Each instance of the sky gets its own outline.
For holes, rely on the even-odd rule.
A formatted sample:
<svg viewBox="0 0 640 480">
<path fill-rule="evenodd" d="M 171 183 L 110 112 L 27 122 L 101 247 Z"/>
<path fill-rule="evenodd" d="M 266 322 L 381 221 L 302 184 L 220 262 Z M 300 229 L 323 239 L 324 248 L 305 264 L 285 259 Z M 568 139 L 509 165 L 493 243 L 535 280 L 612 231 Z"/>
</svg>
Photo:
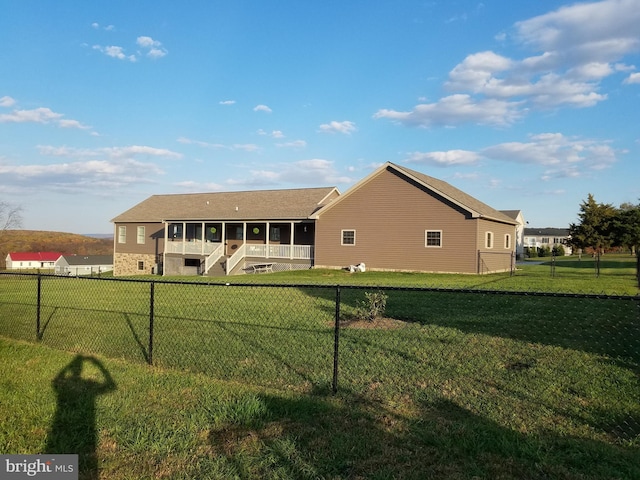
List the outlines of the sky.
<svg viewBox="0 0 640 480">
<path fill-rule="evenodd" d="M 486 0 L 408 0 L 154 1 L 0 0 L 0 200 L 22 206 L 23 228 L 89 234 L 114 232 L 111 219 L 153 194 L 336 186 L 342 193 L 387 161 L 439 178 L 499 210 L 521 210 L 530 227 L 566 227 L 578 221 L 579 206 L 591 193 L 600 204 L 640 203 L 640 0 L 608 0 L 589 2 Z"/>
</svg>

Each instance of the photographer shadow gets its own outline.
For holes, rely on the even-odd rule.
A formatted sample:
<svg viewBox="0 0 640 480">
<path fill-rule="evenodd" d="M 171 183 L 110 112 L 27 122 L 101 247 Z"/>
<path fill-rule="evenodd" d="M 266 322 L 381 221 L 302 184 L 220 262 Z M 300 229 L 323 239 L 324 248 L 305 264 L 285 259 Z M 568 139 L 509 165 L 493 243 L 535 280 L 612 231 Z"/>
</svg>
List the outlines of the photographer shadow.
<svg viewBox="0 0 640 480">
<path fill-rule="evenodd" d="M 99 479 L 99 472 L 96 448 L 98 439 L 96 424 L 96 405 L 97 397 L 117 389 L 112 377 L 100 361 L 93 357 L 78 354 L 68 365 L 64 367 L 52 381 L 52 386 L 57 398 L 56 412 L 48 435 L 44 453 L 63 454 L 78 454 L 79 478 L 88 479 Z"/>
</svg>

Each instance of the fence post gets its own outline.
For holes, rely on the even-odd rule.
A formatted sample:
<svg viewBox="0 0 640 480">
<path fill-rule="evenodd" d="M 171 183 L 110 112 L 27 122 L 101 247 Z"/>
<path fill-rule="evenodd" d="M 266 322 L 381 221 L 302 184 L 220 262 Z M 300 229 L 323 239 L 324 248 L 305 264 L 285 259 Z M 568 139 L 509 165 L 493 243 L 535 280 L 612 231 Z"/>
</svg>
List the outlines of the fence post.
<svg viewBox="0 0 640 480">
<path fill-rule="evenodd" d="M 153 366 L 153 348 L 154 326 L 154 312 L 155 282 L 151 281 L 150 284 L 150 293 L 149 316 L 149 333 L 148 356 L 148 364 Z"/>
<path fill-rule="evenodd" d="M 333 369 L 332 392 L 334 394 L 337 394 L 338 368 L 339 335 L 340 327 L 339 323 L 340 319 L 340 286 L 336 286 L 336 296 L 335 315 L 334 338 L 334 346 Z"/>
<path fill-rule="evenodd" d="M 41 281 L 42 277 L 40 273 L 38 273 L 37 278 L 37 301 L 36 324 L 36 334 L 37 340 L 41 340 L 41 300 Z"/>
</svg>

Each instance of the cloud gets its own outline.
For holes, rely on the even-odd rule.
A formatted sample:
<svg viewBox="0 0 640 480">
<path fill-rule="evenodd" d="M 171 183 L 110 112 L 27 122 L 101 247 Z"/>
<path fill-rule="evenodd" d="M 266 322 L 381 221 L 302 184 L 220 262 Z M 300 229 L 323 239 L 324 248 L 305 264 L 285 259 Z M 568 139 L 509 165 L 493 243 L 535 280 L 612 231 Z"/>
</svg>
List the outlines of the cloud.
<svg viewBox="0 0 640 480">
<path fill-rule="evenodd" d="M 108 31 L 112 31 L 116 28 L 115 27 L 114 25 L 108 25 L 104 27 L 103 26 L 103 30 Z M 96 22 L 95 22 L 91 24 L 92 28 L 96 29 L 96 30 L 101 28 L 100 24 Z"/>
<path fill-rule="evenodd" d="M 10 107 L 16 104 L 16 100 L 11 97 L 7 96 L 2 96 L 4 97 L 0 97 L 0 107 Z"/>
<path fill-rule="evenodd" d="M 234 100 L 225 100 L 218 103 L 221 105 L 233 105 L 237 102 Z"/>
<path fill-rule="evenodd" d="M 512 123 L 522 115 L 519 102 L 512 102 L 496 99 L 475 100 L 468 94 L 457 94 L 446 97 L 435 103 L 417 105 L 411 112 L 406 112 L 384 109 L 380 110 L 374 114 L 374 118 L 386 118 L 408 126 L 419 126 L 423 127 L 440 126 L 452 126 L 469 122 L 481 124 L 498 125 L 504 125 Z"/>
<path fill-rule="evenodd" d="M 141 156 L 146 157 L 162 157 L 168 159 L 178 160 L 184 157 L 182 154 L 171 150 L 152 147 L 135 145 L 122 147 L 109 147 L 93 149 L 81 149 L 69 147 L 64 147 L 42 146 L 37 147 L 40 154 L 50 156 L 72 158 L 80 158 L 103 157 L 116 160 L 131 159 Z"/>
<path fill-rule="evenodd" d="M 449 151 L 423 152 L 411 152 L 406 160 L 409 163 L 417 163 L 436 166 L 473 165 L 479 163 L 478 162 L 481 157 L 477 152 L 462 150 L 449 150 Z"/>
<path fill-rule="evenodd" d="M 260 150 L 260 147 L 254 144 L 232 144 L 234 145 L 217 144 L 196 140 L 190 139 L 185 137 L 181 137 L 176 140 L 180 143 L 184 144 L 195 145 L 206 148 L 220 149 L 235 150 L 240 150 L 248 152 L 255 152 Z"/>
<path fill-rule="evenodd" d="M 265 105 L 260 104 L 253 108 L 253 111 L 258 112 L 260 111 L 268 113 L 272 113 L 272 109 Z"/>
<path fill-rule="evenodd" d="M 640 84 L 640 73 L 632 73 L 625 79 L 623 83 L 626 84 Z"/>
<path fill-rule="evenodd" d="M 484 51 L 470 54 L 451 70 L 444 86 L 452 94 L 430 104 L 418 104 L 410 111 L 380 109 L 373 118 L 386 118 L 408 126 L 455 125 L 465 123 L 507 125 L 529 113 L 533 109 L 588 108 L 608 99 L 607 93 L 602 91 L 602 80 L 630 68 L 619 62 L 625 57 L 640 52 L 640 11 L 637 0 L 604 0 L 599 2 L 577 3 L 517 23 L 513 26 L 511 38 L 520 46 L 530 51 L 531 55 L 520 58 L 510 58 L 491 51 Z M 632 73 L 623 83 L 640 82 Z M 486 115 L 481 112 L 488 108 Z"/>
<path fill-rule="evenodd" d="M 260 169 L 258 170 L 251 170 L 247 178 L 240 180 L 231 179 L 227 181 L 227 185 L 248 187 L 267 186 L 271 186 L 283 184 L 293 184 L 297 185 L 301 184 L 312 185 L 324 184 L 328 186 L 351 183 L 353 180 L 349 177 L 340 175 L 335 169 L 333 162 L 322 159 L 308 159 L 286 164 L 279 164 L 275 170 Z"/>
<path fill-rule="evenodd" d="M 303 140 L 296 140 L 294 141 L 282 143 L 276 143 L 276 147 L 283 148 L 304 148 L 307 146 L 307 142 Z"/>
<path fill-rule="evenodd" d="M 324 133 L 340 133 L 349 135 L 353 132 L 357 130 L 354 122 L 348 121 L 344 121 L 340 122 L 336 121 L 332 121 L 329 123 L 320 125 L 320 131 Z"/>
<path fill-rule="evenodd" d="M 163 57 L 168 53 L 166 49 L 162 47 L 162 43 L 148 36 L 139 36 L 136 41 L 136 44 L 140 47 L 147 50 L 146 55 L 152 58 L 159 58 Z"/>
<path fill-rule="evenodd" d="M 530 142 L 511 142 L 499 144 L 483 149 L 479 153 L 486 158 L 524 164 L 531 164 L 545 166 L 554 166 L 544 174 L 551 179 L 551 172 L 563 172 L 562 175 L 566 177 L 575 177 L 581 175 L 581 169 L 598 170 L 607 168 L 617 161 L 616 151 L 606 142 L 584 139 L 575 139 L 569 138 L 560 133 L 546 133 L 537 135 L 530 135 Z"/>
<path fill-rule="evenodd" d="M 128 61 L 133 63 L 137 61 L 137 57 L 134 55 L 126 55 L 124 52 L 124 48 L 119 46 L 109 46 L 93 45 L 93 49 L 101 52 L 110 57 L 115 58 L 121 60 Z"/>
<path fill-rule="evenodd" d="M 0 123 L 27 123 L 50 124 L 54 124 L 62 128 L 76 128 L 86 130 L 92 129 L 76 120 L 68 119 L 63 119 L 63 114 L 57 113 L 48 108 L 41 107 L 36 109 L 26 110 L 15 110 L 8 114 L 0 114 Z M 13 102 L 8 101 L 7 106 L 16 102 L 12 99 L 9 99 Z M 2 97 L 6 99 L 11 97 Z"/>
</svg>

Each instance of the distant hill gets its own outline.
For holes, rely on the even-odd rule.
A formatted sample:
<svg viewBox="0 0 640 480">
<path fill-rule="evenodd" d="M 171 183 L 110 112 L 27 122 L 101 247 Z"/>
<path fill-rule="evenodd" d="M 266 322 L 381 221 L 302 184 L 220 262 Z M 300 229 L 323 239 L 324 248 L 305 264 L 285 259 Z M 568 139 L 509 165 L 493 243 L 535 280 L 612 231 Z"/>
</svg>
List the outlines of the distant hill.
<svg viewBox="0 0 640 480">
<path fill-rule="evenodd" d="M 98 238 L 70 233 L 46 231 L 20 230 L 0 231 L 0 268 L 4 268 L 7 254 L 11 252 L 27 252 L 50 251 L 59 252 L 64 254 L 93 255 L 104 255 L 113 253 L 113 238 Z"/>
</svg>

